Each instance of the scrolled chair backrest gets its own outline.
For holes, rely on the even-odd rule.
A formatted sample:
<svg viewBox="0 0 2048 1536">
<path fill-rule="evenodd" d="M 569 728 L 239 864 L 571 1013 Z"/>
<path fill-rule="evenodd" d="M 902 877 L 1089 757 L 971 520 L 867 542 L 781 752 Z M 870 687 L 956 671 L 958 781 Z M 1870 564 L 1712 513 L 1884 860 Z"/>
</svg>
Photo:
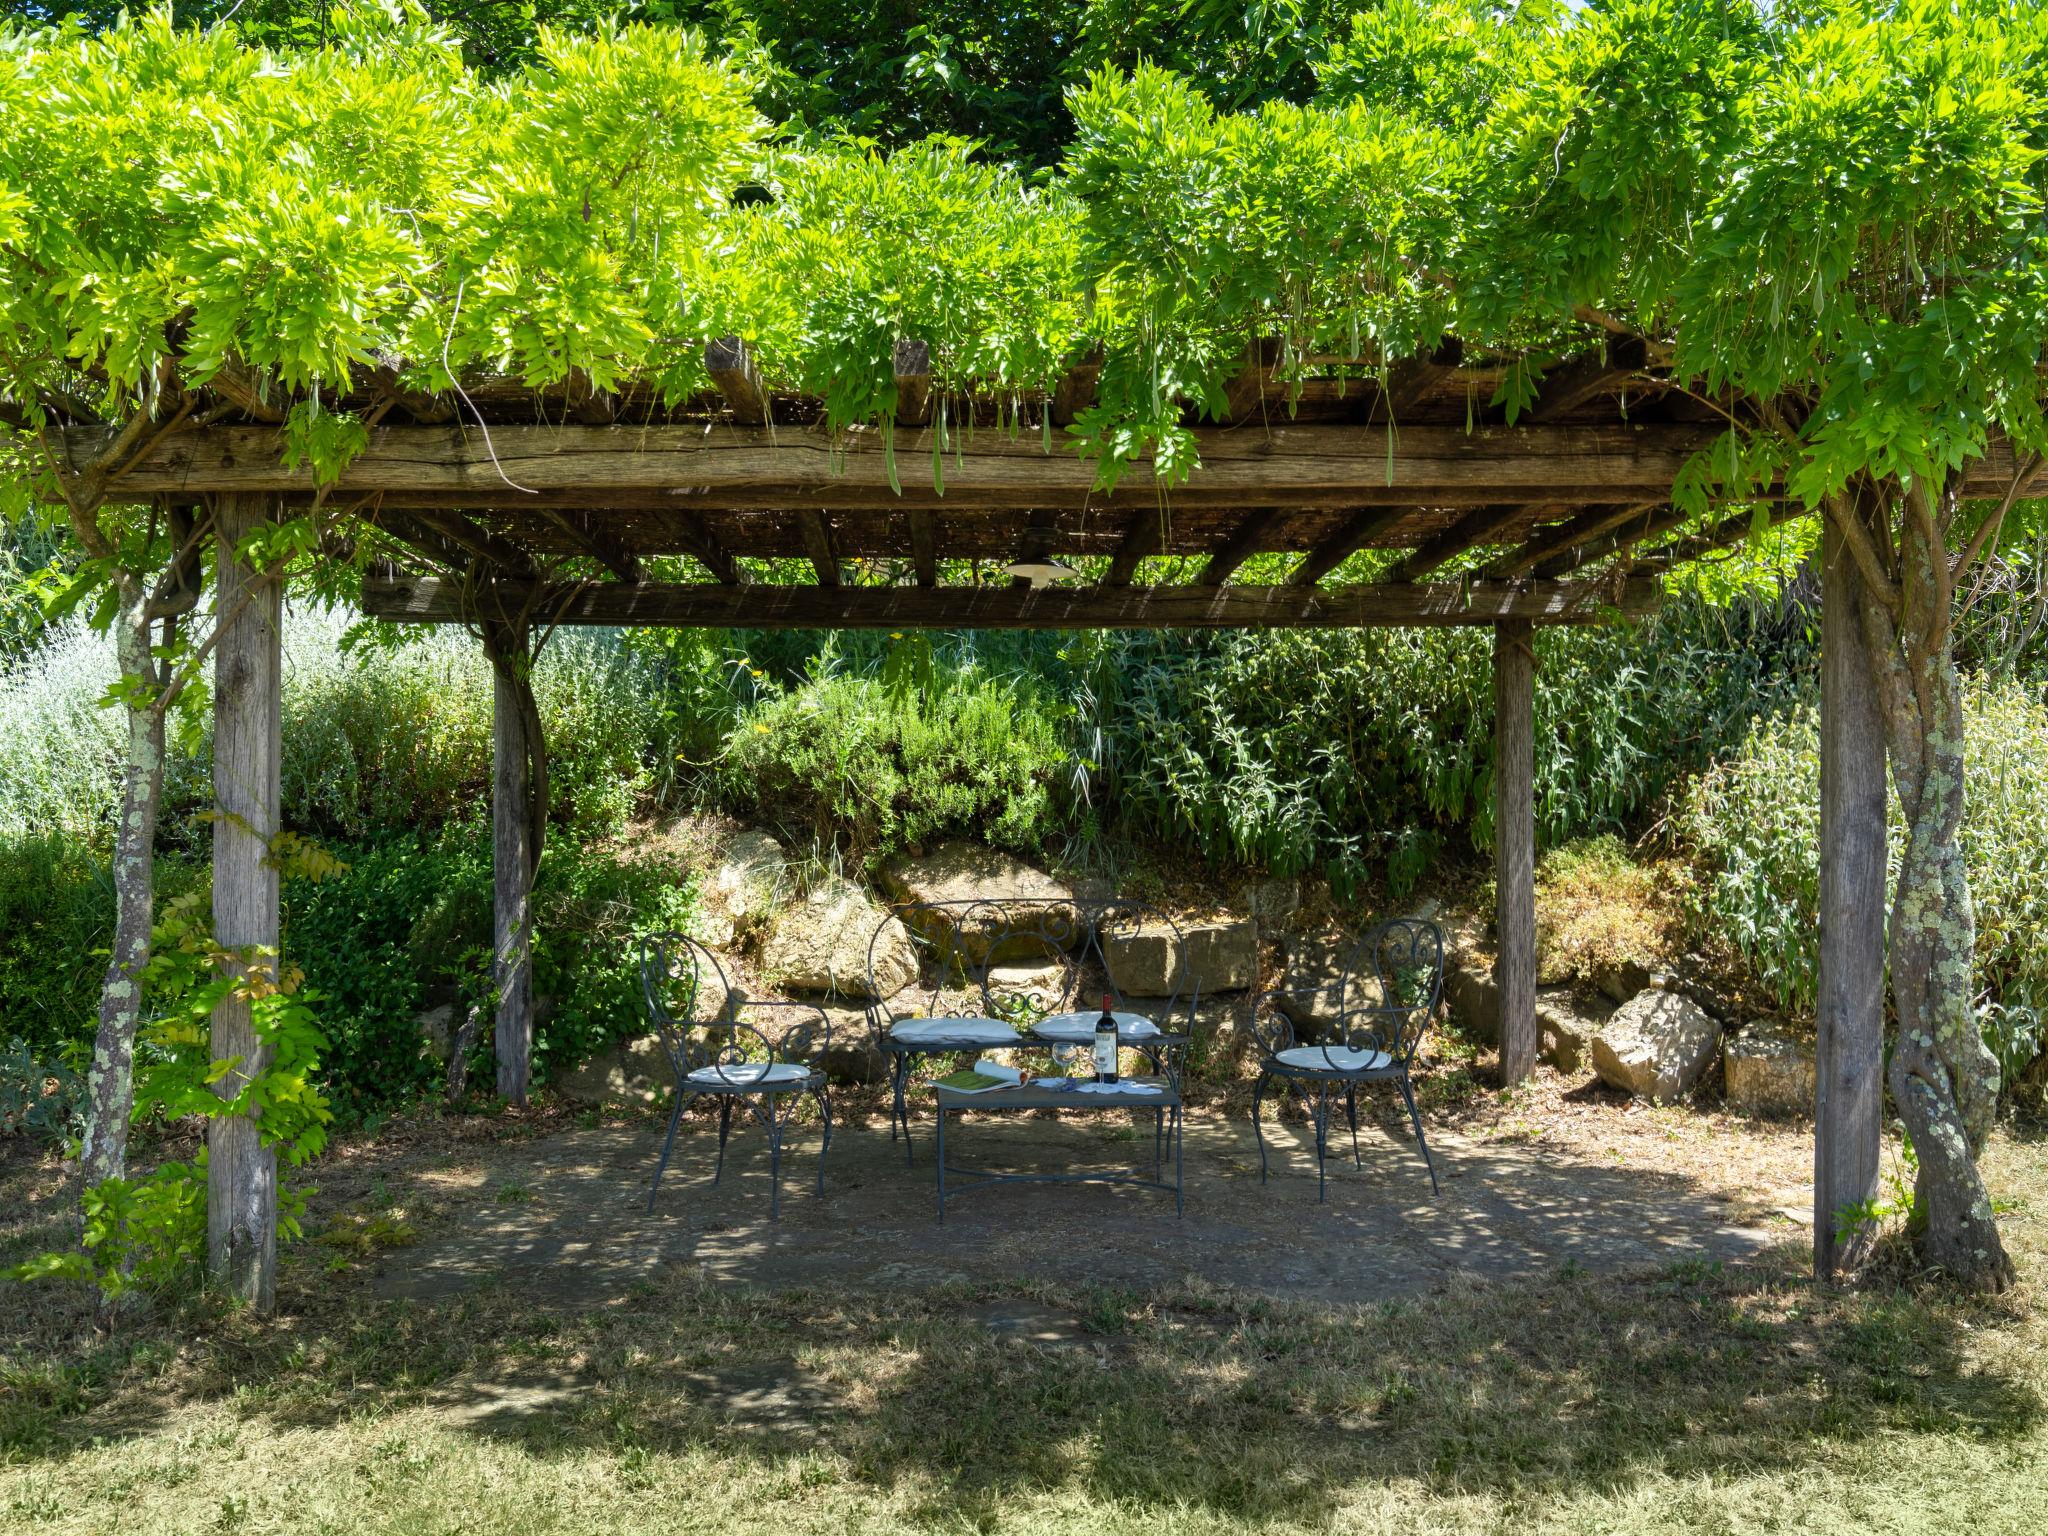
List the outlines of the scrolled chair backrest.
<svg viewBox="0 0 2048 1536">
<path fill-rule="evenodd" d="M 1385 920 L 1364 934 L 1349 954 L 1341 984 L 1341 1030 L 1345 1044 L 1355 1049 L 1383 1051 L 1402 1067 L 1409 1066 L 1441 998 L 1444 969 L 1444 937 L 1437 923 L 1421 918 L 1404 917 Z"/>
<path fill-rule="evenodd" d="M 985 903 L 985 909 L 1000 911 L 1004 924 L 989 935 L 986 986 L 992 1014 L 1022 1024 L 1065 1013 L 1094 1010 L 1106 992 L 1117 1010 L 1142 1004 L 1168 1034 L 1180 1026 L 1173 1016 L 1188 1002 L 1194 983 L 1184 931 L 1171 916 L 1153 904 L 1121 897 L 1092 902 L 1038 897 L 1027 901 Z M 1162 961 L 1164 989 L 1134 987 L 1155 962 Z M 1146 957 L 1141 946 L 1159 945 L 1160 955 Z"/>
<path fill-rule="evenodd" d="M 640 942 L 640 976 L 643 1004 L 678 1077 L 703 1067 L 776 1059 L 773 1047 L 761 1032 L 735 1020 L 738 995 L 713 953 L 701 943 L 676 931 L 646 935 Z"/>
<path fill-rule="evenodd" d="M 977 1017 L 987 1014 L 986 956 L 978 956 L 972 938 L 981 921 L 979 900 L 897 903 L 880 919 L 870 937 L 867 959 L 867 985 L 870 1012 L 879 1030 L 902 1019 L 930 1017 Z M 901 974 L 906 939 L 916 974 L 906 981 Z"/>
</svg>

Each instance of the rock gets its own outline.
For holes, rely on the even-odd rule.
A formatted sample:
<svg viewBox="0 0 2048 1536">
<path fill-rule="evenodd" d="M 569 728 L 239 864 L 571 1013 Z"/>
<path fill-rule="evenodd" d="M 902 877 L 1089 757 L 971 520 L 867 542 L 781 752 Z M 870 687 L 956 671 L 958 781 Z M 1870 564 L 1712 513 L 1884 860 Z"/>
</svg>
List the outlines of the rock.
<svg viewBox="0 0 2048 1536">
<path fill-rule="evenodd" d="M 1592 1038 L 1592 1062 L 1601 1080 L 1637 1096 L 1663 1101 L 1674 1100 L 1690 1090 L 1708 1067 L 1720 1038 L 1720 1025 L 1691 999 L 1672 992 L 1646 990 L 1619 1008 Z"/>
<path fill-rule="evenodd" d="M 1022 998 L 1042 1012 L 1065 1011 L 1086 1007 L 1091 1000 L 1079 995 L 1073 985 L 1074 967 L 1063 961 L 998 963 L 988 970 L 988 984 L 991 997 L 999 1000 Z"/>
<path fill-rule="evenodd" d="M 457 1031 L 460 1027 L 456 1005 L 450 1002 L 425 1010 L 415 1016 L 415 1025 L 421 1036 L 424 1049 L 436 1060 L 445 1065 L 449 1059 Z"/>
<path fill-rule="evenodd" d="M 1593 1038 L 1601 1023 L 1582 1012 L 1570 989 L 1556 989 L 1539 993 L 1536 1011 L 1541 1055 L 1559 1071 L 1570 1074 L 1581 1070 Z"/>
<path fill-rule="evenodd" d="M 1476 1044 L 1498 1044 L 1500 1011 L 1499 992 L 1489 960 L 1482 969 L 1462 959 L 1447 957 L 1444 996 L 1450 1017 L 1467 1039 Z"/>
<path fill-rule="evenodd" d="M 730 948 L 761 926 L 774 909 L 785 877 L 788 855 L 778 840 L 758 830 L 746 829 L 736 834 L 725 846 L 717 863 L 707 872 L 699 891 L 696 936 L 718 948 Z"/>
<path fill-rule="evenodd" d="M 1286 951 L 1286 972 L 1279 991 L 1272 995 L 1272 1004 L 1288 1018 L 1301 1044 L 1318 1043 L 1325 1032 L 1335 1029 L 1342 1006 L 1341 985 L 1344 967 L 1356 938 L 1342 929 L 1330 928 L 1288 943 Z"/>
<path fill-rule="evenodd" d="M 896 901 L 924 904 L 982 901 L 1020 904 L 1044 903 L 1057 927 L 1061 916 L 1071 923 L 1072 888 L 1012 855 L 972 842 L 956 841 L 940 845 L 927 854 L 900 856 L 882 871 L 883 886 Z M 1007 920 L 993 909 L 959 936 L 963 949 L 974 963 L 987 959 L 989 944 Z M 926 932 L 926 938 L 940 939 L 953 929 L 945 912 L 912 913 L 912 921 L 945 925 L 945 932 Z M 1040 912 L 1027 909 L 1025 921 L 1036 921 Z"/>
<path fill-rule="evenodd" d="M 1616 1004 L 1626 1003 L 1640 993 L 1653 987 L 1655 979 L 1647 966 L 1634 959 L 1606 963 L 1595 969 L 1591 978 L 1595 986 Z"/>
<path fill-rule="evenodd" d="M 658 1034 L 649 1034 L 608 1048 L 590 1060 L 554 1078 L 555 1091 L 571 1102 L 594 1105 L 652 1103 L 673 1087 L 674 1072 Z"/>
<path fill-rule="evenodd" d="M 1185 971 L 1180 970 L 1181 946 L 1176 944 L 1173 927 L 1160 920 L 1141 921 L 1111 928 L 1101 935 L 1104 959 L 1119 993 L 1156 996 L 1172 992 L 1178 979 L 1182 993 L 1199 984 L 1202 995 L 1244 990 L 1253 983 L 1257 960 L 1256 930 L 1250 919 L 1222 916 L 1211 920 L 1177 924 L 1185 953 Z"/>
<path fill-rule="evenodd" d="M 1756 1020 L 1724 1042 L 1724 1077 L 1727 1106 L 1741 1113 L 1758 1116 L 1809 1116 L 1814 1112 L 1816 1093 L 1815 1043 L 1811 1036 L 1798 1034 L 1775 1020 Z"/>
<path fill-rule="evenodd" d="M 1299 909 L 1301 902 L 1301 883 L 1298 877 L 1275 877 L 1260 881 L 1249 883 L 1240 892 L 1239 904 L 1249 915 L 1257 927 L 1270 935 L 1279 932 Z"/>
<path fill-rule="evenodd" d="M 828 877 L 815 887 L 801 904 L 778 911 L 769 924 L 760 963 L 771 981 L 794 992 L 831 994 L 861 999 L 874 997 L 869 978 L 870 942 L 874 938 L 874 981 L 884 999 L 893 995 L 918 976 L 918 960 L 909 934 L 900 921 L 887 915 L 857 886 L 839 877 Z"/>
<path fill-rule="evenodd" d="M 1149 1017 L 1166 1033 L 1190 1031 L 1191 1041 L 1186 1060 L 1191 1074 L 1225 1081 L 1234 1076 L 1236 1067 L 1256 1050 L 1249 1027 L 1249 1000 L 1241 994 L 1210 994 L 1206 990 L 1196 1002 L 1191 1030 L 1186 995 L 1179 998 L 1125 996 L 1121 1002 L 1126 1010 Z"/>
</svg>

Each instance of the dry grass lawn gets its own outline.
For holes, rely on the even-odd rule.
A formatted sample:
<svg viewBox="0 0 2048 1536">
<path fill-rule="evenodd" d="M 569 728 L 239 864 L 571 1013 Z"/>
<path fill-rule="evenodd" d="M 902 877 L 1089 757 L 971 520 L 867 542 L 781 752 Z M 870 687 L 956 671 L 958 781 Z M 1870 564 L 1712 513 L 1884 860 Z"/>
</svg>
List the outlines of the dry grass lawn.
<svg viewBox="0 0 2048 1536">
<path fill-rule="evenodd" d="M 488 1181 L 447 1177 L 476 1147 L 405 1129 L 336 1162 L 316 1211 L 327 1237 L 290 1252 L 278 1320 L 261 1323 L 201 1299 L 98 1345 L 77 1342 L 77 1297 L 9 1289 L 0 1334 L 0 1528 L 8 1532 L 807 1532 L 1678 1531 L 2040 1532 L 2048 1517 L 2048 1140 L 2004 1133 L 1989 1164 L 2027 1284 L 2010 1298 L 1971 1302 L 1891 1274 L 1859 1290 L 1816 1289 L 1798 1274 L 1802 1229 L 1767 1263 L 1732 1271 L 1693 1265 L 1619 1279 L 1562 1272 L 1520 1289 L 1473 1285 L 1372 1309 L 1308 1308 L 1184 1285 L 1146 1294 L 964 1286 L 927 1292 L 735 1294 L 679 1272 L 610 1308 L 545 1310 L 507 1288 L 433 1304 L 374 1300 L 365 1255 L 434 1227 L 450 1201 L 518 1198 Z M 1803 1131 L 1753 1131 L 1693 1109 L 1634 1113 L 1546 1078 L 1549 1087 L 1466 1106 L 1466 1133 L 1560 1138 L 1648 1164 L 1680 1162 L 1758 1189 L 1797 1175 Z M 0 1177 L 0 1260 L 43 1238 L 63 1200 L 50 1164 L 18 1160 Z M 989 1321 L 1018 1316 L 1065 1319 L 1040 1343 Z"/>
</svg>

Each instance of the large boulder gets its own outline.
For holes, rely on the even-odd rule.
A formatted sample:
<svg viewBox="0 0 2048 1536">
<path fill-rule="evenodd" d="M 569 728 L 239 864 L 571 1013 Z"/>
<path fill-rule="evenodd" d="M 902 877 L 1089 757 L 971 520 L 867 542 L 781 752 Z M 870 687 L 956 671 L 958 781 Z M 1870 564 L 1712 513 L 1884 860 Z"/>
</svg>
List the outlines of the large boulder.
<svg viewBox="0 0 2048 1536">
<path fill-rule="evenodd" d="M 1599 1019 L 1589 1015 L 1569 987 L 1539 991 L 1536 1009 L 1540 1055 L 1562 1073 L 1575 1074 L 1581 1069 L 1601 1024 Z"/>
<path fill-rule="evenodd" d="M 579 1066 L 557 1075 L 553 1082 L 557 1092 L 569 1102 L 592 1105 L 652 1103 L 674 1085 L 674 1072 L 658 1035 L 652 1034 L 613 1045 Z"/>
<path fill-rule="evenodd" d="M 1257 966 L 1256 928 L 1249 919 L 1223 915 L 1211 919 L 1173 924 L 1157 919 L 1115 925 L 1102 934 L 1103 957 L 1120 994 L 1158 996 L 1199 986 L 1203 995 L 1243 990 L 1251 986 Z M 1185 971 L 1179 969 L 1184 944 Z M 1175 943 L 1176 926 L 1182 943 Z"/>
<path fill-rule="evenodd" d="M 814 887 L 804 901 L 778 911 L 769 922 L 760 965 L 771 983 L 799 993 L 828 994 L 861 999 L 893 996 L 918 975 L 917 957 L 909 934 L 900 921 L 885 914 L 860 887 L 838 877 L 828 877 Z M 870 939 L 874 940 L 874 985 L 870 986 Z"/>
<path fill-rule="evenodd" d="M 1354 943 L 1353 936 L 1343 929 L 1328 928 L 1287 943 L 1284 974 L 1279 990 L 1272 996 L 1273 1005 L 1288 1018 L 1298 1041 L 1315 1044 L 1336 1028 L 1342 1005 L 1342 980 L 1345 965 Z"/>
<path fill-rule="evenodd" d="M 1024 921 L 1035 921 L 1042 911 L 1056 933 L 1072 929 L 1075 893 L 1071 887 L 1014 856 L 977 843 L 954 840 L 924 853 L 899 857 L 882 870 L 883 889 L 896 901 L 940 908 L 910 914 L 926 938 L 939 941 L 957 929 L 944 904 L 976 902 L 1002 903 L 1024 911 Z M 1011 920 L 993 907 L 979 914 L 958 937 L 964 951 L 975 964 L 987 958 L 990 943 Z"/>
<path fill-rule="evenodd" d="M 1605 1083 L 1637 1096 L 1666 1102 L 1681 1097 L 1694 1086 L 1710 1064 L 1720 1039 L 1720 1025 L 1692 999 L 1673 992 L 1649 989 L 1617 1009 L 1592 1038 L 1592 1060 L 1595 1071 Z"/>
<path fill-rule="evenodd" d="M 716 947 L 727 950 L 763 925 L 775 908 L 784 880 L 788 861 L 786 851 L 776 839 L 755 829 L 742 829 L 723 845 L 700 885 L 696 923 L 697 936 Z"/>
<path fill-rule="evenodd" d="M 1727 1105 L 1738 1112 L 1758 1116 L 1805 1116 L 1814 1113 L 1816 1094 L 1815 1042 L 1811 1036 L 1799 1034 L 1774 1020 L 1758 1020 L 1724 1041 L 1724 1080 Z"/>
<path fill-rule="evenodd" d="M 1477 1044 L 1496 1045 L 1499 1037 L 1499 994 L 1494 973 L 1494 955 L 1487 945 L 1484 924 L 1474 917 L 1455 917 L 1444 921 L 1445 969 L 1443 996 L 1449 1018 L 1466 1039 Z"/>
</svg>

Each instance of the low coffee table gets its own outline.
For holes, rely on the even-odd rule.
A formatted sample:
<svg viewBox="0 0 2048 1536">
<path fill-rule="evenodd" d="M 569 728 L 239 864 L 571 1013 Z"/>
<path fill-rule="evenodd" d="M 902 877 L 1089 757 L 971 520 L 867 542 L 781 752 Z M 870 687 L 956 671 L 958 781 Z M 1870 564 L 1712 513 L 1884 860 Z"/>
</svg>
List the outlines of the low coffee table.
<svg viewBox="0 0 2048 1536">
<path fill-rule="evenodd" d="M 972 1093 L 934 1084 L 937 1127 L 937 1187 L 939 1220 L 944 1221 L 949 1172 L 968 1181 L 953 1184 L 953 1194 L 992 1183 L 1020 1182 L 1128 1184 L 1174 1192 L 1177 1216 L 1183 1211 L 1182 1098 L 1178 1078 L 1169 1076 L 1123 1077 L 1111 1092 L 1084 1087 L 1090 1080 L 1067 1080 L 1063 1086 L 1041 1086 L 1039 1082 Z M 1153 1174 L 1077 1173 L 998 1173 L 947 1166 L 946 1125 L 949 1114 L 964 1111 L 1015 1111 L 1047 1108 L 1059 1110 L 1150 1109 L 1156 1111 Z M 1165 1141 L 1172 1140 L 1173 1180 L 1163 1179 Z"/>
</svg>

